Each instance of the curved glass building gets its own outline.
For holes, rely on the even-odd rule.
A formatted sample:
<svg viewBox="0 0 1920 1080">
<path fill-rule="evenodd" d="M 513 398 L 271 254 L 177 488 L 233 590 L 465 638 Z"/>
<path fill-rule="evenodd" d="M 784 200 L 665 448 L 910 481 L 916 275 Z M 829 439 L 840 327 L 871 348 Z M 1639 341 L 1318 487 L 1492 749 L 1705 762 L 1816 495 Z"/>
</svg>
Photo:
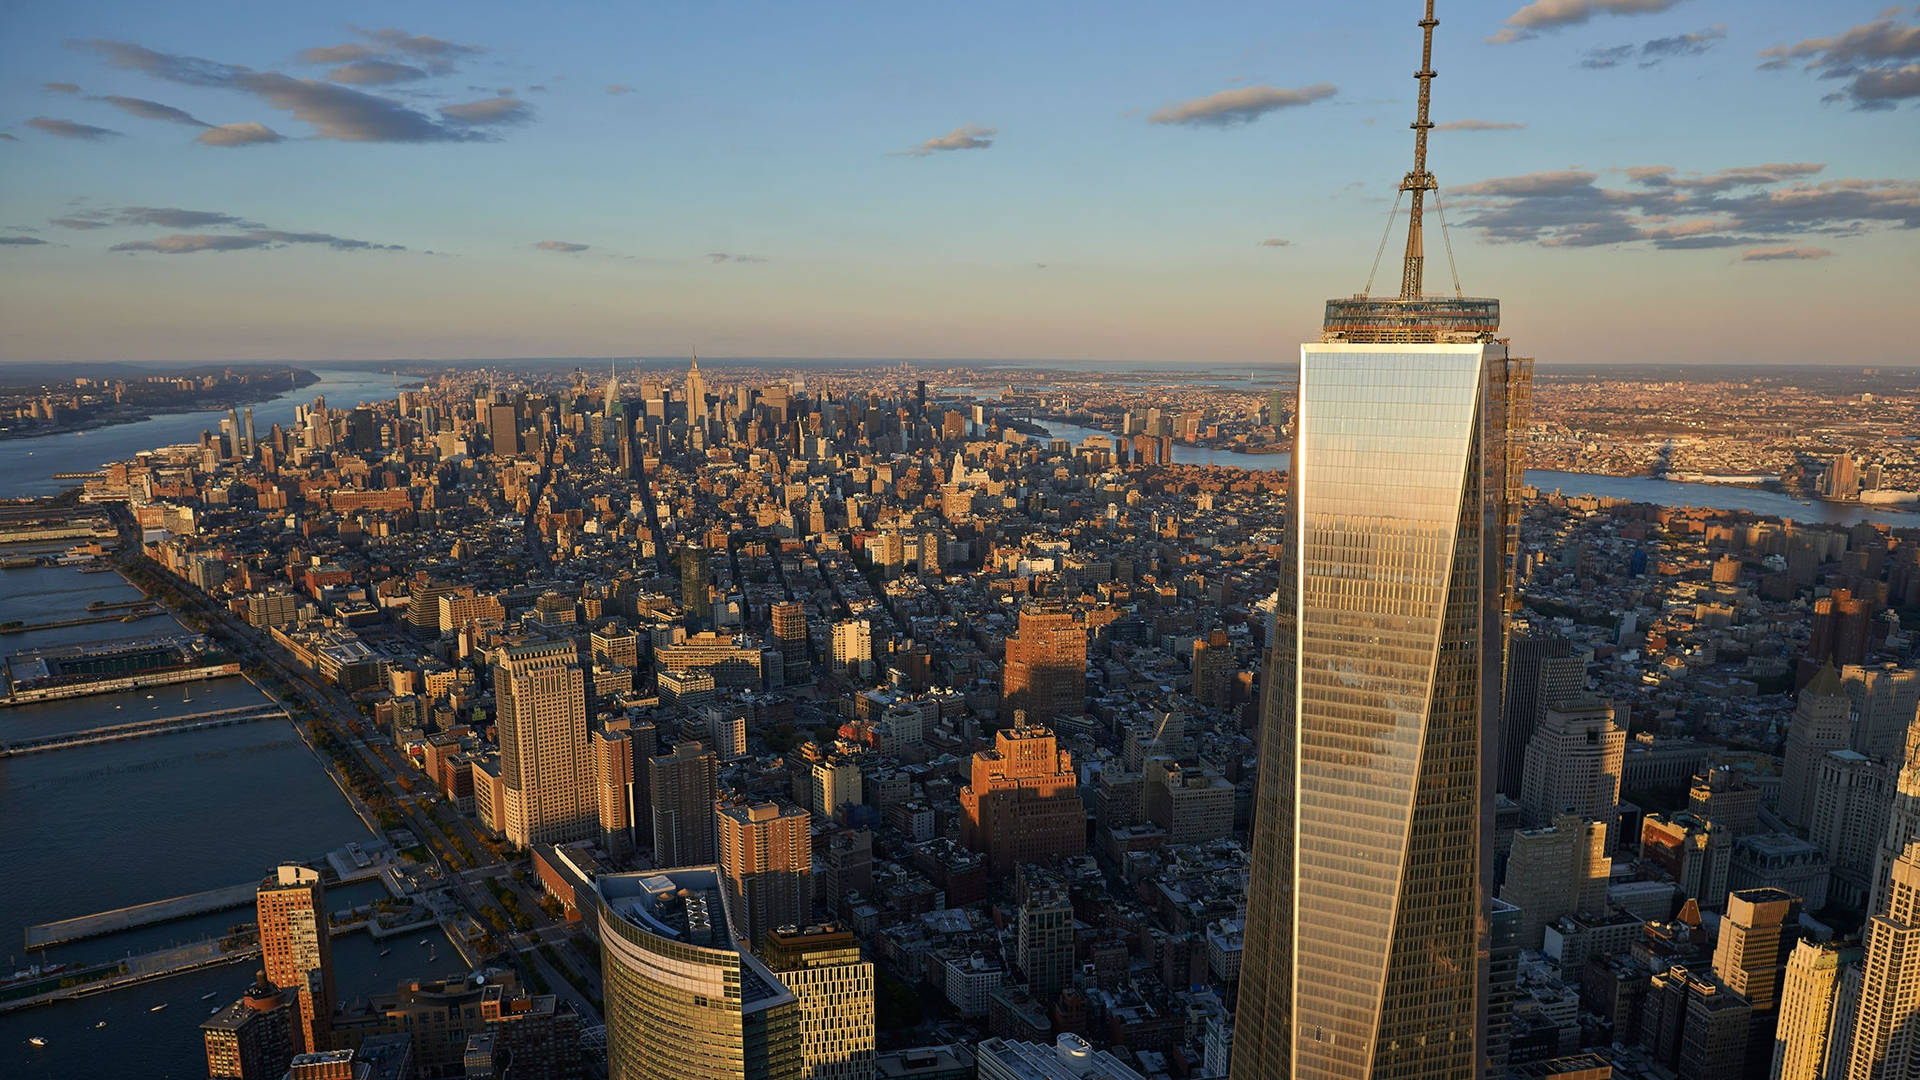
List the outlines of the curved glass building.
<svg viewBox="0 0 1920 1080">
<path fill-rule="evenodd" d="M 744 949 L 744 937 L 735 937 L 717 867 L 709 866 L 600 876 L 595 883 L 603 964 L 604 999 L 610 1078 L 622 1080 L 799 1080 L 802 1068 L 799 999 L 764 965 Z"/>
</svg>

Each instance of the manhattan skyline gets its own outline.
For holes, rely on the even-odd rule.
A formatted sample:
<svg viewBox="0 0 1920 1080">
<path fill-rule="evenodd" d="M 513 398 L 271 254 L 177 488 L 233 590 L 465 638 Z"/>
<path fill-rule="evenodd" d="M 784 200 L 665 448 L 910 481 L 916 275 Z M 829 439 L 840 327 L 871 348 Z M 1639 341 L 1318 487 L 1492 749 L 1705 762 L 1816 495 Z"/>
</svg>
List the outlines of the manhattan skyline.
<svg viewBox="0 0 1920 1080">
<path fill-rule="evenodd" d="M 1320 301 L 1366 284 L 1365 237 L 1379 236 L 1404 142 L 1411 63 L 1390 45 L 1403 13 L 1376 4 L 1352 13 L 1228 4 L 1175 14 L 1127 6 L 1084 14 L 975 5 L 964 13 L 869 12 L 845 21 L 760 6 L 720 15 L 412 6 L 395 26 L 384 9 L 334 8 L 267 21 L 210 4 L 162 14 L 119 5 L 66 5 L 11 14 L 0 95 L 4 309 L 14 330 L 0 360 L 285 360 L 673 355 L 695 340 L 712 356 L 1259 361 L 1312 327 Z M 1852 328 L 1847 362 L 1905 363 L 1898 293 L 1920 217 L 1920 160 L 1911 105 L 1920 35 L 1911 6 L 1502 1 L 1442 11 L 1434 160 L 1465 290 L 1499 290 L 1546 364 L 1624 360 L 1596 342 L 1629 311 L 1649 362 L 1824 362 L 1816 314 Z"/>
</svg>

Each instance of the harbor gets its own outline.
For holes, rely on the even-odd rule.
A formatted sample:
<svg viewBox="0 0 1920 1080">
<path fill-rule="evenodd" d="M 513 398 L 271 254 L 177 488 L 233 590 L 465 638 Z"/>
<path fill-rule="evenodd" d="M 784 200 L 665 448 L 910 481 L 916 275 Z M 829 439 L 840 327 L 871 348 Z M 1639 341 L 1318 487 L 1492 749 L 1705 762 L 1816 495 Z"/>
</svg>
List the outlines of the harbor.
<svg viewBox="0 0 1920 1080">
<path fill-rule="evenodd" d="M 203 636 L 174 634 L 49 646 L 24 650 L 8 657 L 5 664 L 6 696 L 0 704 L 12 706 L 150 688 L 240 675 L 240 667 Z M 97 620 L 123 620 L 129 616 L 108 615 L 40 623 L 42 629 L 78 625 Z"/>
</svg>

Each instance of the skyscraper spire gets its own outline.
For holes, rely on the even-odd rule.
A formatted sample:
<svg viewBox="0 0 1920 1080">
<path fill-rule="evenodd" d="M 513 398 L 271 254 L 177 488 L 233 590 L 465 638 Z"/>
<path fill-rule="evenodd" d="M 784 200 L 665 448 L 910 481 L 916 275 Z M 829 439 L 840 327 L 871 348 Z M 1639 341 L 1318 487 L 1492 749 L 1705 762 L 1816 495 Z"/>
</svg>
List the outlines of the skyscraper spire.
<svg viewBox="0 0 1920 1080">
<path fill-rule="evenodd" d="M 1401 299 L 1417 299 L 1422 295 L 1424 254 L 1422 233 L 1424 192 L 1437 189 L 1437 181 L 1426 168 L 1427 133 L 1433 126 L 1429 119 L 1431 79 L 1437 74 L 1432 70 L 1433 29 L 1439 24 L 1434 13 L 1434 0 L 1427 0 L 1424 18 L 1418 23 L 1423 29 L 1422 66 L 1415 76 L 1419 84 L 1417 118 L 1410 126 L 1416 131 L 1414 165 L 1401 181 L 1400 190 L 1410 193 L 1409 222 L 1401 292 Z"/>
</svg>

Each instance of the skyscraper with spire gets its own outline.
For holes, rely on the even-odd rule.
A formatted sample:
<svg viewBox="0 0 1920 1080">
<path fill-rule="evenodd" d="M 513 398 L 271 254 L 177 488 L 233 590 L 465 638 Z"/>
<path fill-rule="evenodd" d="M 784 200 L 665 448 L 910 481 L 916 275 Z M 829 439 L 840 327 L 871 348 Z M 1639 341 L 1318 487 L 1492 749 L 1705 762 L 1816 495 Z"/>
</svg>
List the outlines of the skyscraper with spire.
<svg viewBox="0 0 1920 1080">
<path fill-rule="evenodd" d="M 1399 296 L 1358 295 L 1328 301 L 1320 341 L 1302 345 L 1299 399 L 1275 632 L 1262 668 L 1262 716 L 1248 916 L 1231 1069 L 1232 1080 L 1368 1078 L 1469 1080 L 1485 1074 L 1493 779 L 1514 532 L 1510 506 L 1521 470 L 1514 433 L 1522 431 L 1532 361 L 1513 357 L 1500 337 L 1498 300 L 1425 294 L 1423 222 L 1427 194 L 1439 189 L 1426 164 L 1435 5 L 1427 0 L 1413 167 L 1399 184 L 1411 206 Z"/>
<path fill-rule="evenodd" d="M 689 426 L 697 426 L 704 418 L 706 410 L 706 389 L 703 377 L 698 367 L 697 350 L 691 353 L 690 367 L 686 379 L 687 409 Z"/>
</svg>

